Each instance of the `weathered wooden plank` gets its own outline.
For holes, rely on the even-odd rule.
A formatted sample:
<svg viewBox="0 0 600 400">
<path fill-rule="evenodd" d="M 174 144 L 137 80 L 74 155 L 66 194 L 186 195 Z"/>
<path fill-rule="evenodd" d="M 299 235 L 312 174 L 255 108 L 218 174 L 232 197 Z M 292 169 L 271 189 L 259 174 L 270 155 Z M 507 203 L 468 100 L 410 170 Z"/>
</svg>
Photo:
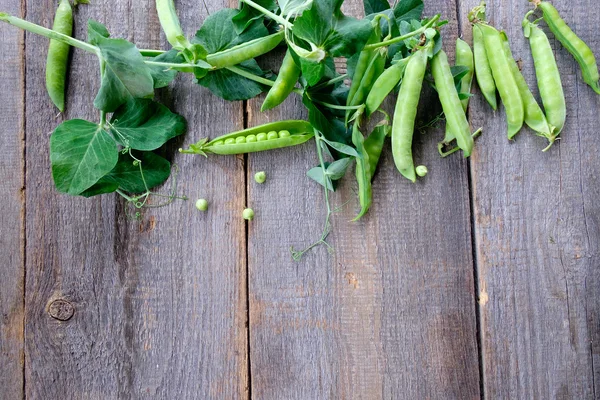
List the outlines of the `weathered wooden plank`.
<svg viewBox="0 0 600 400">
<path fill-rule="evenodd" d="M 177 192 L 195 198 L 202 195 L 212 202 L 211 212 L 205 215 L 195 211 L 193 201 L 145 211 L 141 222 L 130 219 L 132 212 L 122 201 L 110 196 L 92 200 L 75 199 L 57 194 L 52 186 L 48 161 L 48 134 L 57 123 L 54 110 L 45 98 L 42 70 L 46 40 L 29 35 L 27 39 L 27 105 L 31 116 L 27 122 L 28 141 L 27 246 L 27 373 L 27 396 L 33 398 L 247 398 L 247 349 L 245 257 L 245 226 L 240 217 L 244 196 L 244 165 L 234 158 L 215 158 L 209 163 L 199 157 L 175 155 L 183 140 L 173 145 L 168 154 L 179 167 Z M 202 136 L 243 127 L 242 104 L 226 104 L 195 85 L 190 77 L 183 77 L 159 96 L 188 119 L 190 131 L 184 142 L 193 142 Z M 146 48 L 165 46 L 152 0 L 140 2 L 97 2 L 80 8 L 77 18 L 77 35 L 85 38 L 85 21 L 90 17 L 106 23 L 115 37 L 125 37 Z M 97 62 L 94 57 L 77 51 L 74 56 L 67 117 L 98 118 L 91 105 L 97 86 Z M 202 2 L 180 4 L 182 24 L 191 35 L 207 14 Z M 28 3 L 28 19 L 49 26 L 54 5 L 52 1 Z M 56 299 L 66 300 L 75 307 L 74 315 L 69 321 L 59 321 L 48 315 L 49 304 Z M 209 4 L 211 10 L 221 8 L 226 2 L 219 1 Z M 160 191 L 169 192 L 169 184 Z"/>
<path fill-rule="evenodd" d="M 3 200 L 0 204 L 0 277 L 0 351 L 0 385 L 5 398 L 18 399 L 23 397 L 24 325 L 24 309 L 23 305 L 24 287 L 24 215 L 25 205 L 23 188 L 25 164 L 23 156 L 25 111 L 24 104 L 24 57 L 23 50 L 24 34 L 13 28 L 5 25 L 0 28 L 0 51 L 3 55 L 3 61 L 0 65 L 0 79 L 3 83 L 1 96 L 4 100 L 0 106 L 0 123 L 3 128 L 3 133 L 0 137 L 0 190 L 3 194 Z M 3 5 L 4 10 L 15 15 L 21 15 L 21 2 L 17 0 L 8 0 Z"/>
<path fill-rule="evenodd" d="M 600 119 L 600 99 L 582 81 L 578 66 L 570 56 L 550 34 L 561 71 L 568 103 L 568 122 L 561 139 L 548 153 L 541 153 L 545 141 L 524 130 L 512 145 L 506 140 L 503 112 L 492 113 L 480 96 L 476 97 L 471 108 L 472 124 L 484 126 L 485 132 L 472 159 L 473 190 L 479 283 L 485 394 L 487 398 L 570 399 L 598 399 L 594 381 L 594 361 L 598 361 L 598 321 L 600 285 L 599 222 L 600 211 L 596 200 L 600 192 L 597 129 Z M 532 88 L 536 88 L 533 65 L 528 45 L 521 32 L 521 21 L 529 6 L 523 1 L 489 2 L 489 14 L 494 25 L 507 31 L 516 57 L 522 59 L 524 73 Z M 596 54 L 600 54 L 600 42 L 596 30 L 599 13 L 595 2 L 556 0 L 554 4 L 582 38 L 588 42 Z M 461 15 L 467 36 L 466 12 L 479 1 L 461 1 Z"/>
<path fill-rule="evenodd" d="M 320 234 L 324 209 L 322 190 L 305 177 L 305 171 L 318 164 L 313 146 L 249 156 L 249 202 L 258 216 L 249 226 L 249 266 L 251 370 L 253 396 L 263 399 L 364 398 L 412 399 L 417 398 L 479 398 L 479 384 L 467 164 L 458 157 L 440 161 L 435 144 L 443 136 L 442 129 L 435 129 L 417 138 L 416 158 L 430 168 L 431 175 L 415 186 L 405 182 L 394 168 L 390 151 L 386 150 L 374 189 L 375 205 L 363 222 L 350 223 L 357 207 L 353 183 L 345 183 L 333 200 L 336 206 L 353 199 L 334 219 L 331 239 L 336 251 L 335 255 L 328 255 L 324 248 L 316 250 L 299 263 L 292 262 L 288 249 L 308 242 Z M 250 103 L 249 124 L 254 125 L 273 120 L 304 116 L 299 98 L 294 97 L 278 110 L 267 114 L 259 114 L 260 100 Z M 427 2 L 427 13 L 440 12 L 452 22 L 445 30 L 447 44 L 451 44 L 458 30 L 454 2 Z M 270 178 L 265 186 L 255 185 L 250 178 L 258 170 L 266 170 Z M 348 1 L 346 6 L 351 13 L 360 15 L 359 1 Z M 421 115 L 424 122 L 436 115 L 435 109 Z M 433 95 L 430 90 L 423 104 L 430 103 Z"/>
</svg>

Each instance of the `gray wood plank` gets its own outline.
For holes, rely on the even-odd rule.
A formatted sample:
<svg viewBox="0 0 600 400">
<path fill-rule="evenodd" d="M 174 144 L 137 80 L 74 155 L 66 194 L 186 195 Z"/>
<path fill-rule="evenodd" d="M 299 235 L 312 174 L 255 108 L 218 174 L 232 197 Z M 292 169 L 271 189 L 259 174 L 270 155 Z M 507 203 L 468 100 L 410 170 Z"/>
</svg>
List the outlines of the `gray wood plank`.
<svg viewBox="0 0 600 400">
<path fill-rule="evenodd" d="M 202 214 L 195 210 L 193 201 L 145 211 L 141 221 L 131 220 L 131 212 L 123 202 L 110 195 L 90 201 L 58 195 L 52 185 L 48 160 L 48 134 L 59 121 L 44 93 L 42 55 L 48 43 L 44 39 L 27 35 L 27 106 L 31 116 L 28 120 L 27 265 L 26 391 L 29 398 L 88 398 L 93 399 L 130 398 L 243 399 L 248 397 L 245 256 L 245 225 L 240 217 L 244 196 L 244 165 L 239 159 L 218 157 L 209 162 L 201 158 L 175 154 L 183 139 L 174 144 L 168 154 L 179 167 L 177 192 L 195 199 L 199 196 L 208 198 L 212 204 L 210 213 Z M 161 92 L 160 97 L 188 119 L 189 130 L 185 144 L 203 137 L 243 127 L 242 104 L 225 104 L 185 77 L 177 80 L 173 87 Z M 125 37 L 146 48 L 165 46 L 152 0 L 140 2 L 94 2 L 89 6 L 82 6 L 77 16 L 77 35 L 85 38 L 85 21 L 90 17 L 106 23 L 115 37 Z M 76 51 L 73 58 L 68 117 L 96 119 L 98 114 L 90 105 L 98 87 L 97 62 L 93 56 Z M 179 3 L 183 27 L 192 35 L 207 14 L 202 2 Z M 28 3 L 28 19 L 49 26 L 54 6 L 52 1 Z M 69 321 L 58 321 L 48 313 L 50 304 L 59 299 L 68 301 L 74 308 L 74 315 Z M 209 4 L 211 11 L 221 8 L 228 1 L 220 1 Z M 169 184 L 160 191 L 169 192 Z"/>
<path fill-rule="evenodd" d="M 18 30 L 4 24 L 0 29 L 0 51 L 3 55 L 3 61 L 0 65 L 0 79 L 3 83 L 0 97 L 4 99 L 0 107 L 0 123 L 3 128 L 0 137 L 0 190 L 3 194 L 3 200 L 0 204 L 0 278 L 0 366 L 0 387 L 5 398 L 18 399 L 23 398 L 24 322 L 24 217 L 25 205 L 23 188 L 25 167 L 24 152 L 24 123 L 25 119 L 24 98 L 24 56 L 23 52 L 24 34 Z M 6 0 L 1 8 L 14 15 L 21 15 L 21 2 L 17 0 Z"/>
<path fill-rule="evenodd" d="M 598 322 L 600 283 L 599 223 L 600 210 L 596 200 L 600 193 L 597 127 L 600 122 L 600 98 L 583 83 L 577 64 L 550 34 L 562 75 L 568 106 L 568 121 L 561 140 L 547 153 L 541 153 L 545 142 L 525 129 L 513 144 L 506 139 L 503 111 L 493 114 L 479 95 L 475 98 L 471 108 L 471 118 L 474 125 L 484 125 L 484 134 L 473 157 L 472 166 L 479 286 L 485 394 L 487 398 L 568 399 L 587 399 L 598 398 L 594 361 L 598 362 L 598 341 L 600 333 Z M 522 17 L 530 7 L 523 1 L 490 1 L 490 16 L 494 25 L 508 32 L 516 59 L 523 59 L 523 70 L 530 85 L 537 92 L 529 47 L 520 30 Z M 578 1 L 554 0 L 554 4 L 579 35 L 600 55 L 600 39 L 595 31 L 600 15 L 595 1 Z M 466 12 L 480 1 L 461 1 L 461 15 L 467 36 Z"/>
<path fill-rule="evenodd" d="M 254 207 L 257 217 L 249 226 L 249 267 L 251 371 L 253 397 L 264 399 L 378 398 L 397 399 L 432 398 L 479 398 L 479 382 L 467 164 L 458 157 L 440 161 L 435 144 L 444 134 L 439 128 L 418 137 L 415 157 L 430 168 L 431 175 L 417 185 L 406 183 L 395 169 L 389 149 L 385 153 L 374 188 L 375 203 L 369 215 L 360 223 L 348 222 L 356 213 L 355 186 L 350 175 L 334 199 L 336 206 L 352 200 L 334 219 L 331 241 L 337 253 L 329 256 L 323 247 L 311 253 L 299 264 L 291 260 L 288 248 L 307 244 L 321 233 L 324 209 L 322 189 L 304 177 L 306 171 L 318 164 L 313 144 L 297 148 L 249 156 L 248 181 L 249 204 Z M 259 114 L 260 100 L 250 102 L 249 125 L 287 118 L 304 117 L 299 97 L 294 97 L 278 110 L 267 114 Z M 427 3 L 427 13 L 440 12 L 452 22 L 445 30 L 447 43 L 452 43 L 458 31 L 455 5 L 441 0 Z M 265 169 L 271 178 L 264 187 L 254 184 L 252 175 Z M 354 14 L 360 14 L 359 1 L 347 1 L 346 8 Z M 439 110 L 420 113 L 423 123 L 432 118 Z M 429 103 L 433 95 L 429 90 L 423 104 Z"/>
</svg>

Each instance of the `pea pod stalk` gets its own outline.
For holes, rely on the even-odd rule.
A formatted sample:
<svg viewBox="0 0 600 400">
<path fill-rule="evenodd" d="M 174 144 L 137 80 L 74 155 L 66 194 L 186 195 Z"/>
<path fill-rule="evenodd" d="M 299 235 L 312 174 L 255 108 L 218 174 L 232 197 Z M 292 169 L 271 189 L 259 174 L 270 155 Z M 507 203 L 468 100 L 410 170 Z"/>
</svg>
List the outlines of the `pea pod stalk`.
<svg viewBox="0 0 600 400">
<path fill-rule="evenodd" d="M 543 18 L 552 32 L 559 41 L 572 55 L 581 67 L 584 80 L 597 94 L 600 94 L 600 74 L 595 56 L 591 49 L 582 39 L 578 37 L 568 25 L 561 17 L 557 9 L 551 4 L 545 1 L 535 0 L 531 0 L 543 13 Z"/>
<path fill-rule="evenodd" d="M 180 153 L 191 154 L 197 154 L 205 156 L 208 154 L 227 155 L 233 155 L 244 154 L 290 147 L 302 144 L 308 141 L 314 137 L 314 130 L 312 126 L 309 122 L 300 120 L 292 120 L 288 121 L 281 121 L 267 124 L 244 130 L 231 133 L 218 137 L 212 140 L 204 139 L 197 143 L 192 145 L 186 150 L 180 149 Z"/>
</svg>

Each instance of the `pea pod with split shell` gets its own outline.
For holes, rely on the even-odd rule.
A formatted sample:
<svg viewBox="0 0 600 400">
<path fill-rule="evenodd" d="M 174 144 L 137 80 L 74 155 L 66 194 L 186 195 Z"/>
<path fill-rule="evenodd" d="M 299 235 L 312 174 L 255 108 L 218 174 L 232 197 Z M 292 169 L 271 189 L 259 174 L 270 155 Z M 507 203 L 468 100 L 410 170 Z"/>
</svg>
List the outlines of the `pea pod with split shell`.
<svg viewBox="0 0 600 400">
<path fill-rule="evenodd" d="M 231 155 L 244 154 L 272 150 L 300 145 L 308 141 L 314 137 L 314 129 L 309 122 L 300 120 L 290 120 L 271 123 L 240 131 L 227 134 L 216 138 L 212 140 L 205 139 L 191 146 L 186 150 L 180 150 L 180 152 L 188 154 L 198 154 L 206 156 L 206 154 Z"/>
</svg>

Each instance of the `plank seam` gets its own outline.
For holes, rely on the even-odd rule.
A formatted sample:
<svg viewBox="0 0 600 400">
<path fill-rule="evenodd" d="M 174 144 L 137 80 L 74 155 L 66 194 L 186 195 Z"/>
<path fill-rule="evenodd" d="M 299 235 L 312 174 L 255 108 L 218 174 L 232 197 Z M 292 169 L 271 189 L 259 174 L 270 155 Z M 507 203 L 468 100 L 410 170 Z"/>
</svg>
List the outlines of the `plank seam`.
<svg viewBox="0 0 600 400">
<path fill-rule="evenodd" d="M 475 305 L 476 334 L 478 358 L 480 397 L 482 400 L 486 400 L 485 381 L 485 374 L 483 350 L 483 334 L 481 312 L 481 306 L 478 300 L 480 291 L 479 278 L 480 278 L 477 251 L 476 225 L 475 210 L 475 201 L 473 187 L 473 174 L 471 158 L 466 160 L 467 164 L 467 178 L 468 184 L 470 216 L 471 234 L 471 245 L 473 269 L 473 273 Z M 455 0 L 456 12 L 456 18 L 458 26 L 459 37 L 463 37 L 463 27 L 461 15 L 462 5 L 461 0 Z M 470 122 L 470 115 L 468 115 L 469 121 Z"/>
<path fill-rule="evenodd" d="M 21 45 L 21 61 L 22 87 L 22 104 L 23 116 L 21 121 L 22 139 L 22 152 L 22 184 L 21 191 L 22 207 L 21 211 L 22 231 L 22 246 L 21 250 L 22 254 L 22 285 L 23 289 L 22 300 L 23 319 L 22 324 L 22 338 L 23 338 L 21 359 L 22 363 L 22 398 L 27 399 L 26 384 L 26 347 L 25 343 L 26 323 L 26 304 L 27 254 L 26 250 L 27 242 L 27 228 L 26 217 L 27 205 L 25 193 L 26 189 L 26 165 L 27 161 L 26 156 L 27 155 L 26 142 L 27 135 L 26 131 L 27 111 L 26 92 L 27 86 L 26 63 L 26 34 L 24 30 L 21 34 L 22 47 Z M 27 19 L 27 0 L 21 0 L 21 13 L 24 19 Z"/>
<path fill-rule="evenodd" d="M 245 222 L 245 261 L 246 295 L 246 322 L 247 356 L 247 398 L 252 400 L 252 388 L 251 365 L 251 355 L 250 326 L 251 322 L 250 315 L 250 291 L 249 268 L 249 223 Z M 248 207 L 249 193 L 249 187 L 250 181 L 248 163 L 248 154 L 244 154 L 244 159 L 245 199 L 244 197 L 245 207 Z M 243 102 L 243 128 L 248 130 L 249 120 L 249 103 L 247 100 Z"/>
</svg>

